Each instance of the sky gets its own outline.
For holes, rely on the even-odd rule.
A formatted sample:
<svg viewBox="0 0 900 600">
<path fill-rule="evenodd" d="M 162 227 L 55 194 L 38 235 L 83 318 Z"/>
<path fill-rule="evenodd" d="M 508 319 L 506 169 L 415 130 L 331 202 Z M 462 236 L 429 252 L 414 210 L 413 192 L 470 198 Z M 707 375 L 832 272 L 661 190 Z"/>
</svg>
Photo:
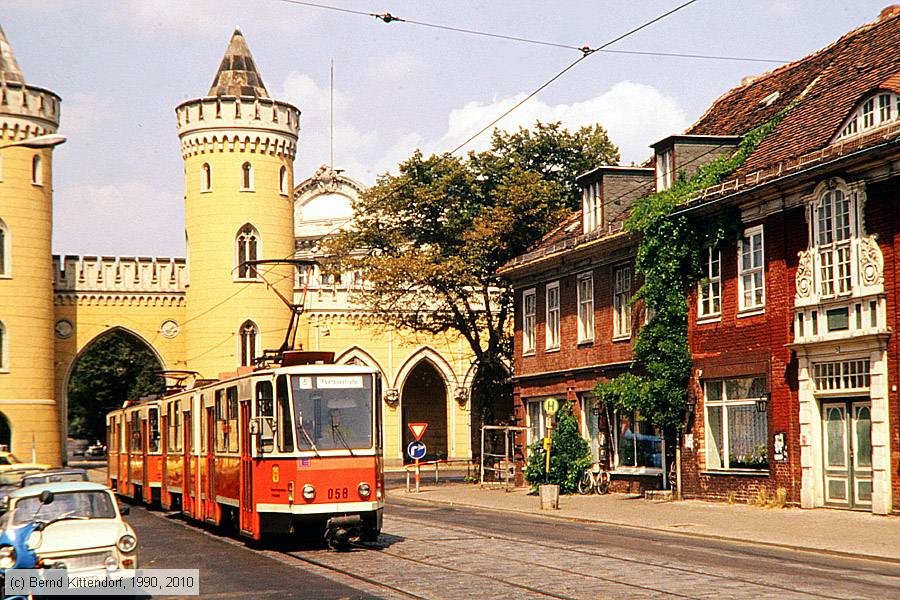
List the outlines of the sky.
<svg viewBox="0 0 900 600">
<path fill-rule="evenodd" d="M 63 98 L 60 132 L 69 139 L 54 155 L 54 254 L 184 256 L 184 185 L 174 109 L 181 102 L 206 95 L 235 25 L 241 28 L 271 96 L 292 103 L 303 112 L 294 179 L 297 184 L 329 160 L 329 68 L 334 60 L 334 166 L 367 186 L 420 148 L 426 155 L 452 149 L 581 56 L 577 50 L 477 36 L 302 5 L 285 0 L 1 0 L 0 21 L 28 83 L 53 90 Z M 559 120 L 570 129 L 600 122 L 621 152 L 622 164 L 642 163 L 650 154 L 649 144 L 688 128 L 715 99 L 741 81 L 818 50 L 859 25 L 876 20 L 888 0 L 700 0 L 610 46 L 609 50 L 685 53 L 775 60 L 779 62 L 708 60 L 595 52 L 497 125 L 506 130 Z M 596 47 L 682 4 L 685 0 L 476 0 L 357 0 L 322 0 L 321 4 L 370 13 L 388 13 L 405 19 L 568 45 Z M 489 134 L 483 134 L 463 150 L 482 150 L 488 145 Z"/>
</svg>

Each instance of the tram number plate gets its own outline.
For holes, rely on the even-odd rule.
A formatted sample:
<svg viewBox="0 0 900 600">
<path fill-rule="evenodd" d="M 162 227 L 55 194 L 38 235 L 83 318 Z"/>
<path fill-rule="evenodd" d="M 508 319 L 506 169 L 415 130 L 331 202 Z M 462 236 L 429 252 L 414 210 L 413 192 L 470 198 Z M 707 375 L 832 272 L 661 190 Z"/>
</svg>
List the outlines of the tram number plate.
<svg viewBox="0 0 900 600">
<path fill-rule="evenodd" d="M 327 495 L 328 499 L 330 500 L 347 499 L 349 496 L 349 492 L 347 487 L 342 488 L 328 488 Z"/>
</svg>

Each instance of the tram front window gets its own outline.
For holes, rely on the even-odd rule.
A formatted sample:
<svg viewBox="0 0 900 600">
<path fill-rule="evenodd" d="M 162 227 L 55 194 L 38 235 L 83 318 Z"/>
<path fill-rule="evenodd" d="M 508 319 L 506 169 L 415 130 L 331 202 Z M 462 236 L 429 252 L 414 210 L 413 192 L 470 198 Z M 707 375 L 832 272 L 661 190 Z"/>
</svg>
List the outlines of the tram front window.
<svg viewBox="0 0 900 600">
<path fill-rule="evenodd" d="M 297 443 L 300 450 L 314 449 L 319 450 L 342 449 L 367 449 L 372 447 L 373 434 L 372 375 L 327 375 L 309 376 L 291 375 L 291 383 L 297 427 Z"/>
</svg>

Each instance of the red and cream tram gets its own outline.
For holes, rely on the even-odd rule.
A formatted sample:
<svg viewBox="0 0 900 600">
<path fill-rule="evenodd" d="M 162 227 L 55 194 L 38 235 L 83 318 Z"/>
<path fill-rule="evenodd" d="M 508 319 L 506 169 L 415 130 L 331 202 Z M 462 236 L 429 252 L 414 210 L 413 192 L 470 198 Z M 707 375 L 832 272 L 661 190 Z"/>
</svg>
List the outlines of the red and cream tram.
<svg viewBox="0 0 900 600">
<path fill-rule="evenodd" d="M 241 535 L 256 539 L 267 533 L 322 532 L 333 546 L 357 539 L 374 540 L 381 529 L 384 487 L 381 430 L 381 382 L 377 370 L 368 367 L 332 364 L 333 353 L 288 352 L 279 367 L 244 371 L 162 397 L 131 402 L 107 415 L 109 458 L 108 484 L 120 494 L 145 502 L 158 501 L 165 508 L 179 509 L 192 518 L 221 525 L 234 525 Z"/>
</svg>

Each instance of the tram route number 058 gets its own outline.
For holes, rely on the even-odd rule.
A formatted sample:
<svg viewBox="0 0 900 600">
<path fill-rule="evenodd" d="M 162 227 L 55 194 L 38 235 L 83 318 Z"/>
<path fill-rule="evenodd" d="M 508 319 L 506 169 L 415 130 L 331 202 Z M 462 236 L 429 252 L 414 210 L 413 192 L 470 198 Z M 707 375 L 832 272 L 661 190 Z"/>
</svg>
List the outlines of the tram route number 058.
<svg viewBox="0 0 900 600">
<path fill-rule="evenodd" d="M 330 500 L 343 499 L 347 499 L 349 496 L 348 487 L 342 488 L 328 488 L 327 493 L 327 498 Z"/>
</svg>

